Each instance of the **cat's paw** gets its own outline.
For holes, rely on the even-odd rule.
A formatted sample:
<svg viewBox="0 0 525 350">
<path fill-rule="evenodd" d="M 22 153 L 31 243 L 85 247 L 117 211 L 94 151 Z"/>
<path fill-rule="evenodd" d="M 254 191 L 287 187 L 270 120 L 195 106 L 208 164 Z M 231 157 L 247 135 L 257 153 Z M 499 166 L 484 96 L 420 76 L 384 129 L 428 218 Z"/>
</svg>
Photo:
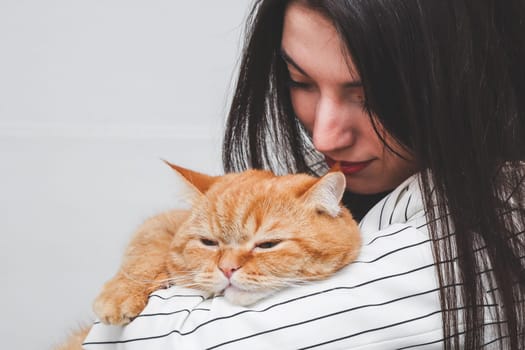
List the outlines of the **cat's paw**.
<svg viewBox="0 0 525 350">
<path fill-rule="evenodd" d="M 124 325 L 130 322 L 145 308 L 148 298 L 148 293 L 143 289 L 120 280 L 112 280 L 105 285 L 102 291 L 95 301 L 93 307 L 95 313 L 102 323 L 113 325 Z"/>
</svg>

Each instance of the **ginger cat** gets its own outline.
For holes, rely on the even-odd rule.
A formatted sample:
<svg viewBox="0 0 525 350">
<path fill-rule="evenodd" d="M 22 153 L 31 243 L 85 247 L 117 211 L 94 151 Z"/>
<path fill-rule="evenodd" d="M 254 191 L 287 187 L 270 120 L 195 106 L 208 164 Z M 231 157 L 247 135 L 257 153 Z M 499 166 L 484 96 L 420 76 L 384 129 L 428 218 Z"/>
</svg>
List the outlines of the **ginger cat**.
<svg viewBox="0 0 525 350">
<path fill-rule="evenodd" d="M 361 242 L 357 224 L 348 210 L 340 204 L 345 187 L 345 176 L 339 172 L 330 172 L 319 179 L 304 174 L 277 176 L 268 171 L 252 170 L 220 176 L 208 176 L 166 162 L 182 177 L 188 186 L 191 197 L 191 209 L 171 211 L 149 219 L 139 228 L 127 249 L 122 265 L 116 275 L 104 285 L 94 304 L 94 311 L 103 323 L 118 325 L 127 324 L 143 310 L 151 292 L 171 284 L 202 290 L 210 296 L 223 294 L 231 303 L 249 305 L 287 286 L 326 278 L 356 259 Z M 79 345 L 66 345 L 62 349 L 80 349 Z"/>
</svg>

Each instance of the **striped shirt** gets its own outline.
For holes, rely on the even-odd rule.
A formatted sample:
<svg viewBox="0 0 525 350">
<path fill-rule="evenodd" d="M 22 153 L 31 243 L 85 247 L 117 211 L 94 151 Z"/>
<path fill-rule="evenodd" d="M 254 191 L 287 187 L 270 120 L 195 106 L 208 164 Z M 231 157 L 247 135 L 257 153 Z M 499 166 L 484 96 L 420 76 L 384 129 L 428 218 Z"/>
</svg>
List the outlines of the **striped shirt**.
<svg viewBox="0 0 525 350">
<path fill-rule="evenodd" d="M 418 175 L 409 178 L 374 206 L 359 223 L 364 242 L 358 259 L 329 279 L 283 290 L 249 307 L 234 306 L 221 297 L 206 299 L 196 291 L 175 286 L 152 294 L 144 311 L 126 327 L 109 326 L 96 322 L 84 343 L 84 348 L 90 350 L 118 349 L 252 349 L 442 349 L 442 322 L 435 262 L 432 253 Z"/>
</svg>

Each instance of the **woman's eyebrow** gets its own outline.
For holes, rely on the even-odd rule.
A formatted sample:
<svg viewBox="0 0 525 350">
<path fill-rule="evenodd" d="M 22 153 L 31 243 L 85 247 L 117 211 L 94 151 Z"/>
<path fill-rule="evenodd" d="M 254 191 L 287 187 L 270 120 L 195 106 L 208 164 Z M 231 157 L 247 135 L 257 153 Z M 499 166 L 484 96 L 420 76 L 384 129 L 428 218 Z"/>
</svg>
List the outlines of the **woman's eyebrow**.
<svg viewBox="0 0 525 350">
<path fill-rule="evenodd" d="M 280 53 L 283 60 L 288 64 L 292 66 L 302 74 L 307 77 L 309 77 L 309 75 L 290 57 L 284 49 L 285 48 L 281 48 Z M 363 87 L 362 81 L 359 79 L 358 79 L 346 82 L 345 83 L 341 85 L 345 88 L 359 88 Z"/>
<path fill-rule="evenodd" d="M 288 64 L 292 66 L 299 71 L 299 72 L 307 77 L 309 76 L 292 58 L 288 55 L 284 49 L 282 47 L 280 51 L 282 59 Z"/>
<path fill-rule="evenodd" d="M 363 86 L 361 80 L 356 80 L 354 81 L 346 82 L 346 83 L 342 85 L 346 88 L 362 88 Z"/>
</svg>

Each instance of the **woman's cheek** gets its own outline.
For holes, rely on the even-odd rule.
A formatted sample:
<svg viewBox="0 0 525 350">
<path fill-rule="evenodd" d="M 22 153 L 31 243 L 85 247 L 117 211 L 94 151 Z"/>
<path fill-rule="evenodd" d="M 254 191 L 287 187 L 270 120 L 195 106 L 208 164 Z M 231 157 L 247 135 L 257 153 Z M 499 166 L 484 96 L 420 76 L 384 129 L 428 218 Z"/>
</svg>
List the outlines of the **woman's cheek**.
<svg viewBox="0 0 525 350">
<path fill-rule="evenodd" d="M 307 130 L 311 131 L 313 128 L 315 120 L 316 106 L 316 98 L 315 93 L 308 92 L 302 91 L 295 91 L 292 89 L 290 93 L 292 105 L 295 113 L 298 118 Z"/>
</svg>

